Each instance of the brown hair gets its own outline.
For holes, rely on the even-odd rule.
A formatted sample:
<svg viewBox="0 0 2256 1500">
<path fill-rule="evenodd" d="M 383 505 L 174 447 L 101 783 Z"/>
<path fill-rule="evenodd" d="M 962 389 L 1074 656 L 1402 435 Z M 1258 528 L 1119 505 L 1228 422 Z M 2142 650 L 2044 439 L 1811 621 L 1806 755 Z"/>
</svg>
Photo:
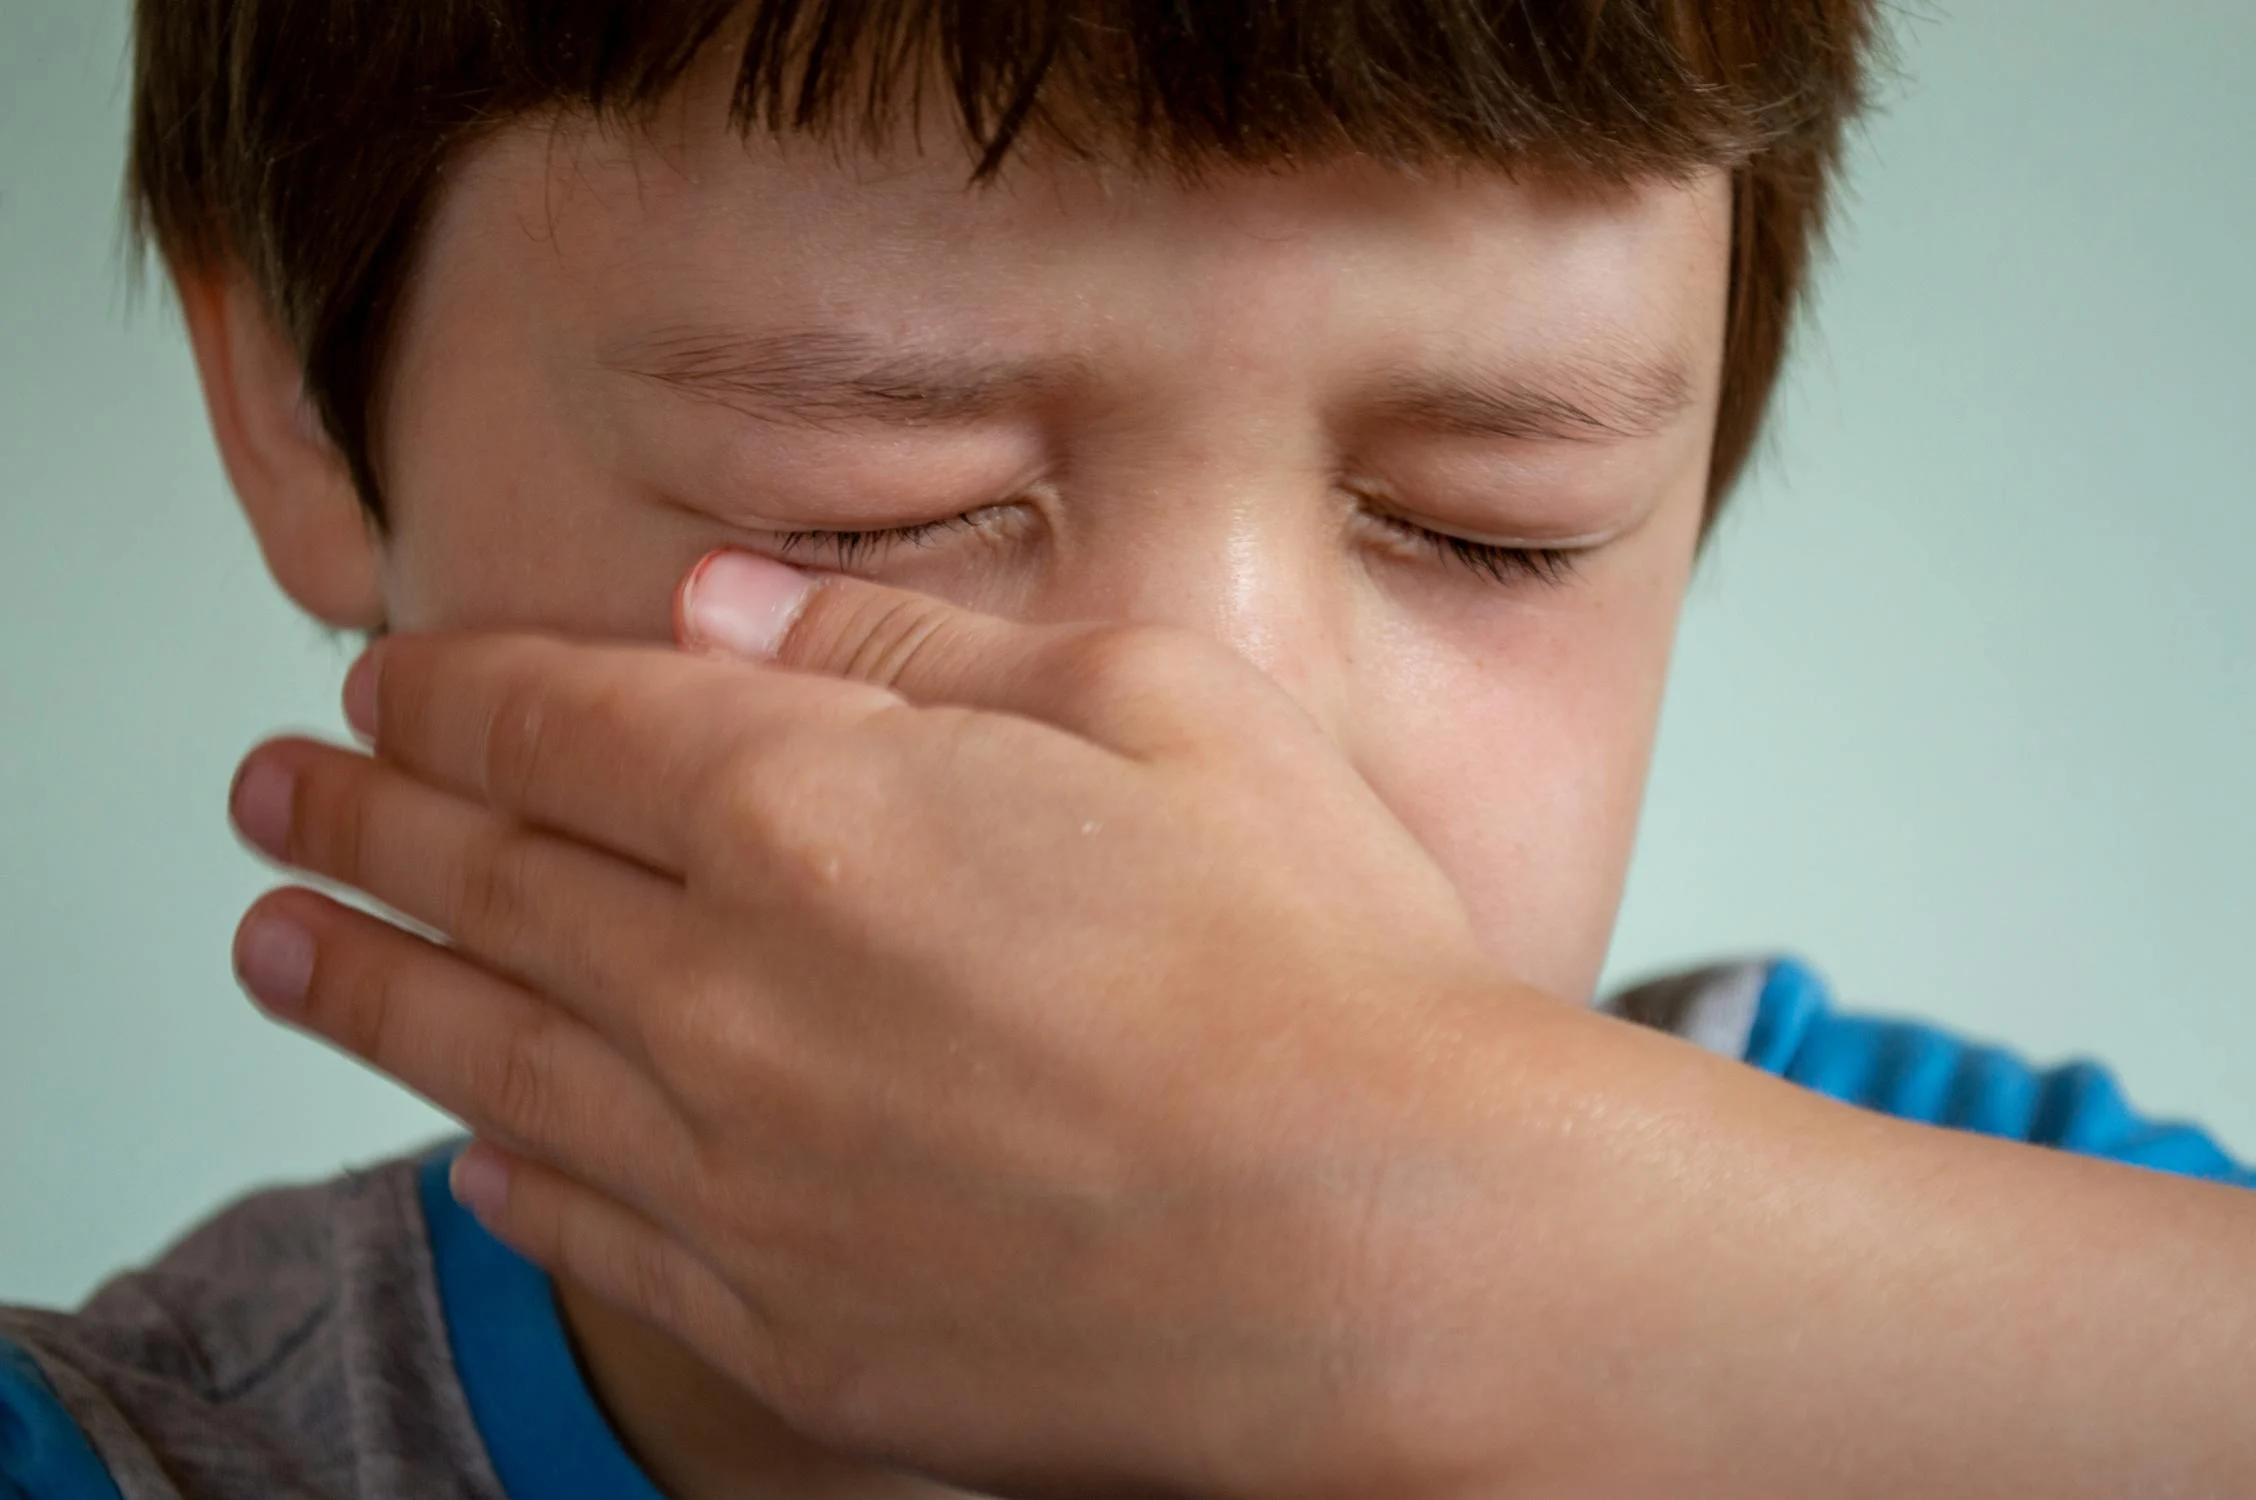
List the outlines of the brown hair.
<svg viewBox="0 0 2256 1500">
<path fill-rule="evenodd" d="M 304 363 L 308 395 L 380 525 L 384 509 L 370 451 L 386 343 L 447 158 L 479 133 L 526 113 L 553 107 L 625 115 L 656 103 L 710 47 L 740 50 L 735 112 L 746 130 L 883 132 L 902 110 L 904 88 L 944 87 L 987 176 L 1030 134 L 1075 152 L 1119 150 L 1147 166 L 1278 166 L 1353 150 L 1393 162 L 1537 163 L 1609 179 L 1727 164 L 1735 173 L 1735 240 L 1722 398 L 1710 482 L 1711 517 L 1745 466 L 1758 436 L 1820 231 L 1846 123 L 1862 104 L 1881 0 L 139 0 L 129 190 L 134 229 L 180 270 L 237 264 L 255 280 Z"/>
</svg>

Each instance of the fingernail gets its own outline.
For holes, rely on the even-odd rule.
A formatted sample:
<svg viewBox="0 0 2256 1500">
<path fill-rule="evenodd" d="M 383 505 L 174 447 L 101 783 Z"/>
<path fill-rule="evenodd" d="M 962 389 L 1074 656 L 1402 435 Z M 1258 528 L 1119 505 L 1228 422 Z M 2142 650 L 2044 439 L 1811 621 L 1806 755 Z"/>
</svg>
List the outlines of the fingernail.
<svg viewBox="0 0 2256 1500">
<path fill-rule="evenodd" d="M 254 755 L 239 774 L 231 796 L 231 810 L 236 827 L 249 842 L 274 859 L 287 863 L 295 786 L 295 775 L 269 755 Z"/>
<path fill-rule="evenodd" d="M 685 644 L 713 646 L 750 657 L 772 658 L 790 630 L 813 587 L 813 581 L 797 570 L 753 553 L 725 548 L 709 554 L 686 577 L 678 600 L 678 621 Z"/>
<path fill-rule="evenodd" d="M 508 1168 L 498 1155 L 474 1142 L 456 1158 L 449 1171 L 450 1190 L 456 1201 L 482 1220 L 496 1216 L 505 1204 L 508 1191 Z"/>
<path fill-rule="evenodd" d="M 377 641 L 363 651 L 348 673 L 343 689 L 343 708 L 348 723 L 364 744 L 373 747 L 376 741 L 378 724 L 378 686 L 383 642 Z"/>
<path fill-rule="evenodd" d="M 238 939 L 235 958 L 238 977 L 253 997 L 270 1010 L 292 1016 L 302 1010 L 310 987 L 315 961 L 315 946 L 312 936 L 302 926 L 272 912 L 262 912 L 248 920 Z"/>
</svg>

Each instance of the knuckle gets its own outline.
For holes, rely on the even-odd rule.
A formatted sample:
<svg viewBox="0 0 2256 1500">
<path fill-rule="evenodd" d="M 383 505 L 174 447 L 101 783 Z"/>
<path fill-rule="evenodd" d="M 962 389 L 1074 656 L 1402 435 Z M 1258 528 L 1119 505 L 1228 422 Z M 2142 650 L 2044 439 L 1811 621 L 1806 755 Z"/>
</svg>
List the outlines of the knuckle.
<svg viewBox="0 0 2256 1500">
<path fill-rule="evenodd" d="M 431 666 L 425 643 L 416 636 L 387 636 L 382 643 L 382 666 L 377 678 L 379 746 L 389 754 L 393 746 L 409 746 L 411 754 L 428 746 L 432 728 L 430 708 L 435 696 L 430 690 Z"/>
<path fill-rule="evenodd" d="M 893 687 L 920 666 L 944 640 L 944 612 L 922 596 L 884 591 L 817 591 L 793 636 L 794 655 L 820 660 L 834 674 L 882 687 Z"/>
<path fill-rule="evenodd" d="M 555 1038 L 553 1023 L 544 1023 L 518 1031 L 493 1053 L 470 1064 L 469 1095 L 479 1102 L 494 1126 L 529 1144 L 546 1144 L 555 1126 L 553 1090 L 550 1085 Z"/>
<path fill-rule="evenodd" d="M 682 1327 L 688 1310 L 679 1272 L 670 1257 L 651 1239 L 637 1235 L 630 1243 L 612 1250 L 612 1276 L 621 1294 L 651 1321 L 663 1327 Z"/>
<path fill-rule="evenodd" d="M 717 840 L 713 855 L 740 879 L 751 879 L 759 889 L 801 894 L 837 883 L 860 830 L 870 826 L 879 796 L 876 771 L 851 745 L 828 733 L 806 731 L 777 738 L 756 751 L 733 758 L 720 788 L 708 804 L 720 810 L 708 827 Z"/>
<path fill-rule="evenodd" d="M 501 689 L 485 723 L 477 763 L 481 794 L 492 804 L 511 809 L 524 808 L 553 749 L 555 726 L 550 697 L 544 683 L 520 681 Z"/>
<path fill-rule="evenodd" d="M 1154 729 L 1186 719 L 1177 707 L 1199 690 L 1211 671 L 1210 653 L 1204 642 L 1186 632 L 1158 626 L 1128 626 L 1092 631 L 1066 647 L 1061 676 L 1063 689 L 1077 700 L 1082 711 L 1099 720 L 1126 727 Z"/>
<path fill-rule="evenodd" d="M 780 757 L 772 747 L 765 754 L 731 756 L 700 800 L 714 814 L 703 823 L 718 864 L 733 865 L 748 850 L 764 850 L 787 814 L 786 798 L 781 787 Z"/>
<path fill-rule="evenodd" d="M 366 942 L 339 934 L 322 945 L 307 1002 L 309 1019 L 344 1050 L 384 1068 L 397 1058 L 399 1031 L 399 992 L 396 966 Z"/>
<path fill-rule="evenodd" d="M 291 820 L 290 845 L 293 857 L 307 867 L 356 885 L 368 872 L 376 827 L 370 811 L 375 800 L 372 779 L 353 770 L 341 770 L 324 757 L 302 767 Z"/>
<path fill-rule="evenodd" d="M 741 994 L 709 986 L 692 993 L 675 1028 L 654 1048 L 654 1066 L 683 1110 L 690 1152 L 700 1181 L 722 1180 L 738 1144 L 731 1134 L 748 1114 L 775 1125 L 788 1119 L 790 1104 L 804 1085 L 785 1065 L 773 1036 Z"/>
<path fill-rule="evenodd" d="M 477 836 L 465 847 L 451 884 L 446 926 L 453 935 L 486 950 L 513 951 L 528 918 L 528 896 L 532 843 L 527 836 L 510 830 Z"/>
</svg>

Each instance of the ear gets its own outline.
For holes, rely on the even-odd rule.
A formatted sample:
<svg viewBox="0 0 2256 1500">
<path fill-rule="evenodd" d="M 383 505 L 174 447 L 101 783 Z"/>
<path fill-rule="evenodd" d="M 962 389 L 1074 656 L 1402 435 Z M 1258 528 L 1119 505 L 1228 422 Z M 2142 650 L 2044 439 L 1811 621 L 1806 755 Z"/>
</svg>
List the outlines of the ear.
<svg viewBox="0 0 2256 1500">
<path fill-rule="evenodd" d="M 255 287 L 232 266 L 176 274 L 175 279 L 210 418 L 224 467 L 256 536 L 268 569 L 286 594 L 305 611 L 335 628 L 366 631 L 381 627 L 385 619 L 380 542 L 341 454 L 327 436 L 305 395 L 302 367 Z"/>
</svg>

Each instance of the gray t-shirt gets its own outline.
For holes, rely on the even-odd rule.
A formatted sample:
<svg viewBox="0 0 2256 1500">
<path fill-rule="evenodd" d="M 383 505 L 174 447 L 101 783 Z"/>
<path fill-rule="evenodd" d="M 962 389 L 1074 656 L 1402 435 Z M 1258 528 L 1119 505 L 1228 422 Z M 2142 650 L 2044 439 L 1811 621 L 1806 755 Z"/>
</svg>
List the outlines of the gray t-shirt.
<svg viewBox="0 0 2256 1500">
<path fill-rule="evenodd" d="M 0 1310 L 0 1336 L 31 1358 L 50 1393 L 126 1500 L 217 1500 L 254 1496 L 285 1500 L 505 1500 L 451 1357 L 415 1160 L 402 1160 L 320 1184 L 257 1194 L 220 1212 L 149 1267 L 111 1280 L 77 1314 Z M 13 1441 L 34 1462 L 0 1460 L 0 1498 L 14 1485 L 28 1500 L 101 1495 L 52 1408 L 42 1411 L 18 1359 Z M 7 1368 L 0 1365 L 0 1451 L 10 1447 Z"/>
</svg>

